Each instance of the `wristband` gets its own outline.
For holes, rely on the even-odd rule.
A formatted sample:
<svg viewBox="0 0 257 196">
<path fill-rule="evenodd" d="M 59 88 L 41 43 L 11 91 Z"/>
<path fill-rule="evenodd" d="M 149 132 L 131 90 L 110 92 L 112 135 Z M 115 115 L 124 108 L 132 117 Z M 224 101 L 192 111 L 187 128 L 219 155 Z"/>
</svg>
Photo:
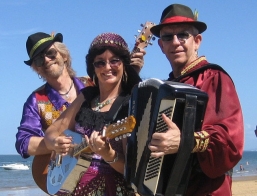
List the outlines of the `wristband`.
<svg viewBox="0 0 257 196">
<path fill-rule="evenodd" d="M 119 158 L 118 154 L 115 150 L 115 157 L 113 161 L 105 161 L 106 163 L 111 164 L 117 162 Z"/>
</svg>

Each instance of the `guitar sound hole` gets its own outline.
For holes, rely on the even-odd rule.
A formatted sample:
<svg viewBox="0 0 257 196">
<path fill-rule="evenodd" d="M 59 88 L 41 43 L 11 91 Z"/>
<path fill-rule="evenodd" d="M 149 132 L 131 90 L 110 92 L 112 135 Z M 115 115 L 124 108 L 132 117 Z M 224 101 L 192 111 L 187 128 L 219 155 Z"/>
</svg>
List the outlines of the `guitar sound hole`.
<svg viewBox="0 0 257 196">
<path fill-rule="evenodd" d="M 63 175 L 59 175 L 58 178 L 58 182 L 61 182 L 63 177 L 61 176 Z"/>
<path fill-rule="evenodd" d="M 70 164 L 66 164 L 65 167 L 65 173 L 67 173 L 67 171 L 68 171 L 70 167 L 69 168 Z"/>
<path fill-rule="evenodd" d="M 55 175 L 52 179 L 52 184 L 55 184 Z"/>
</svg>

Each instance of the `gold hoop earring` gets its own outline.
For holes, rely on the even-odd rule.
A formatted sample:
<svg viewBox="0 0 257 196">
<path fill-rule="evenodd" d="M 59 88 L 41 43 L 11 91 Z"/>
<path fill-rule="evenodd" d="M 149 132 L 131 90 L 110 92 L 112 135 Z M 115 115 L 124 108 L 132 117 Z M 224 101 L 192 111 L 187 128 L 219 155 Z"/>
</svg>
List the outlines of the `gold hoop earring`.
<svg viewBox="0 0 257 196">
<path fill-rule="evenodd" d="M 127 72 L 124 70 L 122 78 L 122 80 L 126 85 L 127 83 Z"/>
<path fill-rule="evenodd" d="M 96 86 L 95 76 L 96 77 L 94 73 L 93 78 L 93 82 Z"/>
</svg>

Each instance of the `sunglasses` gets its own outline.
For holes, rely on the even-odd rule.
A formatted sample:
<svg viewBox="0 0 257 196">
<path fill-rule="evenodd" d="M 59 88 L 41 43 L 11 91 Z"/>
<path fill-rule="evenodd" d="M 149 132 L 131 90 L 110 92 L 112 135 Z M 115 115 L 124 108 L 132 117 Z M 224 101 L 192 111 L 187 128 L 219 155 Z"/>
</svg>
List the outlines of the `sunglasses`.
<svg viewBox="0 0 257 196">
<path fill-rule="evenodd" d="M 50 49 L 45 52 L 43 52 L 36 56 L 33 60 L 34 64 L 38 67 L 40 67 L 44 65 L 45 61 L 45 57 L 50 58 L 48 59 L 54 60 L 56 58 L 57 54 L 57 53 L 56 49 L 52 48 Z"/>
<path fill-rule="evenodd" d="M 161 36 L 161 40 L 167 42 L 167 41 L 171 41 L 173 40 L 175 35 L 176 35 L 176 36 L 180 43 L 185 43 L 187 39 L 190 39 L 188 38 L 192 36 L 192 35 L 185 31 L 186 32 L 181 32 L 176 34 L 166 34 Z"/>
<path fill-rule="evenodd" d="M 105 67 L 107 63 L 109 63 L 109 65 L 113 68 L 117 68 L 119 65 L 120 67 L 121 61 L 120 59 L 113 59 L 108 62 L 104 61 L 103 60 L 97 61 L 93 63 L 94 67 L 97 68 Z"/>
</svg>

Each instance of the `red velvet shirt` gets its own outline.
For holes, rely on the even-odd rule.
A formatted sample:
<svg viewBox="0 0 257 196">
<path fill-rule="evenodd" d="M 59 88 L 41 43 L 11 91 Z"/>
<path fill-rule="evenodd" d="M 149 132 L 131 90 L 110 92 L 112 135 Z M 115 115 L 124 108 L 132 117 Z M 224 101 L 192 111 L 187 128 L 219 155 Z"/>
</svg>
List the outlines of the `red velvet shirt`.
<svg viewBox="0 0 257 196">
<path fill-rule="evenodd" d="M 209 98 L 203 123 L 202 129 L 208 133 L 210 137 L 210 141 L 207 148 L 204 152 L 198 152 L 197 156 L 200 167 L 200 171 L 194 168 L 191 175 L 188 188 L 187 195 L 194 196 L 212 195 L 219 196 L 228 196 L 232 195 L 231 190 L 232 178 L 228 175 L 228 171 L 236 165 L 242 157 L 244 141 L 244 132 L 242 111 L 236 90 L 232 80 L 225 72 L 217 69 L 207 68 L 209 69 L 204 70 L 199 73 L 181 79 L 180 82 L 190 84 L 208 93 Z M 185 71 L 180 73 L 187 74 L 208 64 L 204 56 L 184 68 Z M 172 74 L 171 72 L 169 80 L 173 80 Z"/>
</svg>

